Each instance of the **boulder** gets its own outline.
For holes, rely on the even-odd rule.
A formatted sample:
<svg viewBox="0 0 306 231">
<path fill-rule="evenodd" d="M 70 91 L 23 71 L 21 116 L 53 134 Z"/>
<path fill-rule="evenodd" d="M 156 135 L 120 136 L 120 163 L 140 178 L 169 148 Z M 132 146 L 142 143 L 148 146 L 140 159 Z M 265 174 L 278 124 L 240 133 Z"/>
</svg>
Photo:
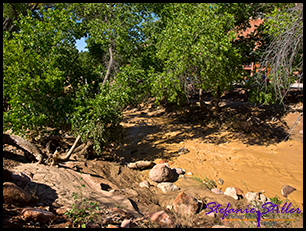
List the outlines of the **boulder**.
<svg viewBox="0 0 306 231">
<path fill-rule="evenodd" d="M 185 194 L 186 193 L 182 192 L 180 193 L 179 193 L 173 202 L 173 208 L 176 213 L 187 215 L 195 214 L 198 211 L 199 205 L 198 201 L 193 197 Z"/>
<path fill-rule="evenodd" d="M 24 205 L 28 203 L 31 200 L 32 196 L 27 192 L 15 184 L 11 182 L 4 182 L 3 185 L 3 198 L 6 203 L 11 203 L 15 204 Z"/>
<path fill-rule="evenodd" d="M 56 218 L 56 215 L 51 212 L 47 211 L 42 209 L 36 208 L 27 207 L 22 210 L 20 215 L 22 215 L 25 219 L 34 221 L 42 223 L 46 223 L 46 222 Z"/>
<path fill-rule="evenodd" d="M 233 187 L 227 187 L 224 193 L 224 195 L 227 195 L 232 197 L 236 200 L 238 200 L 238 196 L 235 188 Z"/>
<path fill-rule="evenodd" d="M 153 167 L 149 173 L 149 176 L 151 180 L 156 182 L 158 183 L 163 182 L 167 182 L 172 181 L 173 178 L 175 178 L 175 174 L 174 173 L 167 163 L 162 163 L 164 164 L 158 164 Z"/>
<path fill-rule="evenodd" d="M 160 212 L 146 213 L 145 212 L 145 217 L 149 217 L 152 222 L 156 222 L 162 226 L 171 227 L 172 227 L 174 223 L 173 222 L 171 218 L 169 216 L 165 211 L 158 211 Z"/>
<path fill-rule="evenodd" d="M 164 193 L 172 191 L 178 191 L 179 189 L 179 187 L 175 185 L 171 182 L 164 182 L 160 183 L 156 186 L 161 189 Z"/>
</svg>

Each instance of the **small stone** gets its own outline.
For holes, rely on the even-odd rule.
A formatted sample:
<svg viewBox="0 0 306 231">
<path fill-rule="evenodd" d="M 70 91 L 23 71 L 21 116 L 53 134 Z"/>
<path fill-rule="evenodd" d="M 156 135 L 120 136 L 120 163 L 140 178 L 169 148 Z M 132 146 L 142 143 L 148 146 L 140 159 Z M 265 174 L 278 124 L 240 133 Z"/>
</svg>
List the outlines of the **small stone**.
<svg viewBox="0 0 306 231">
<path fill-rule="evenodd" d="M 162 226 L 171 227 L 172 227 L 173 223 L 172 219 L 169 216 L 165 211 L 158 211 L 160 212 L 146 213 L 145 212 L 146 217 L 149 217 L 152 222 L 156 222 Z"/>
<path fill-rule="evenodd" d="M 214 188 L 210 190 L 212 191 L 212 192 L 216 194 L 224 194 L 224 192 L 217 188 Z"/>
<path fill-rule="evenodd" d="M 22 210 L 20 214 L 21 215 L 26 219 L 34 221 L 37 221 L 41 223 L 45 223 L 50 220 L 55 219 L 56 215 L 51 212 L 47 211 L 38 208 L 34 208 L 28 207 Z"/>
<path fill-rule="evenodd" d="M 86 223 L 86 228 L 99 228 L 101 227 L 97 224 L 93 223 L 89 221 L 89 222 Z"/>
<path fill-rule="evenodd" d="M 215 218 L 216 216 L 217 215 L 213 212 L 212 212 L 208 214 L 205 214 L 209 217 Z"/>
<path fill-rule="evenodd" d="M 223 179 L 219 178 L 218 180 L 218 184 L 221 185 L 223 185 L 224 181 Z"/>
<path fill-rule="evenodd" d="M 70 210 L 72 210 L 72 206 L 64 206 L 56 209 L 56 213 L 59 215 L 63 215 L 65 213 Z"/>
<path fill-rule="evenodd" d="M 142 161 L 139 161 L 132 163 L 127 164 L 127 167 L 133 169 L 140 169 L 140 170 L 153 167 L 155 164 L 154 162 L 150 161 L 146 161 L 140 160 Z"/>
<path fill-rule="evenodd" d="M 224 195 L 227 195 L 232 197 L 236 200 L 238 200 L 238 197 L 236 191 L 234 187 L 227 187 L 224 193 Z"/>
<path fill-rule="evenodd" d="M 187 175 L 194 175 L 190 172 L 187 172 Z"/>
<path fill-rule="evenodd" d="M 238 194 L 242 195 L 243 193 L 243 191 L 239 188 L 235 188 L 237 194 Z"/>
<path fill-rule="evenodd" d="M 105 227 L 108 228 L 118 228 L 118 226 L 110 224 L 109 224 Z"/>
<path fill-rule="evenodd" d="M 144 181 L 139 183 L 139 185 L 141 188 L 145 187 L 150 188 L 150 183 L 146 180 Z"/>
<path fill-rule="evenodd" d="M 176 172 L 178 175 L 183 174 L 185 173 L 184 169 L 178 168 L 172 168 L 172 170 Z"/>
<path fill-rule="evenodd" d="M 297 190 L 291 186 L 288 185 L 284 185 L 281 190 L 281 194 L 285 197 L 287 198 L 288 195 L 293 192 Z"/>
<path fill-rule="evenodd" d="M 230 227 L 223 225 L 216 225 L 212 226 L 212 228 L 230 228 Z"/>
<path fill-rule="evenodd" d="M 171 182 L 164 182 L 160 183 L 156 186 L 161 189 L 164 193 L 172 191 L 178 191 L 179 189 L 179 187 L 175 185 Z"/>
<path fill-rule="evenodd" d="M 130 228 L 131 226 L 131 220 L 129 219 L 124 219 L 121 224 L 120 227 L 123 228 Z"/>
<path fill-rule="evenodd" d="M 178 150 L 178 154 L 184 154 L 190 152 L 187 148 L 183 147 L 182 147 Z"/>
</svg>

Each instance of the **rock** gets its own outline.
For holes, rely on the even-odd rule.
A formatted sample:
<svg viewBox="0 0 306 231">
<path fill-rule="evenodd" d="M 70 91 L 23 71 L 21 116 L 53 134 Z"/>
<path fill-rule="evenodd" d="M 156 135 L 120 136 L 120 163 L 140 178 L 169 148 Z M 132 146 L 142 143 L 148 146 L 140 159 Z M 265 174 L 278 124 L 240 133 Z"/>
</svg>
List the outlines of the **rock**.
<svg viewBox="0 0 306 231">
<path fill-rule="evenodd" d="M 56 215 L 51 212 L 43 210 L 43 209 L 27 207 L 22 210 L 20 215 L 21 215 L 26 219 L 39 222 L 41 223 L 45 223 L 50 220 L 55 219 Z"/>
<path fill-rule="evenodd" d="M 173 169 L 171 170 L 176 172 L 176 174 L 181 175 L 179 174 L 184 174 L 185 172 L 185 170 L 180 168 L 171 168 Z"/>
<path fill-rule="evenodd" d="M 216 216 L 217 215 L 213 212 L 212 212 L 208 214 L 205 214 L 209 217 L 215 218 Z"/>
<path fill-rule="evenodd" d="M 210 190 L 212 191 L 212 192 L 216 194 L 224 194 L 224 192 L 217 188 L 214 188 Z"/>
<path fill-rule="evenodd" d="M 184 154 L 190 152 L 187 148 L 183 147 L 182 147 L 178 150 L 178 154 Z"/>
<path fill-rule="evenodd" d="M 221 185 L 223 185 L 224 181 L 223 179 L 219 178 L 218 180 L 218 184 Z"/>
<path fill-rule="evenodd" d="M 253 192 L 247 192 L 245 195 L 246 200 L 250 203 L 257 200 L 257 194 Z"/>
<path fill-rule="evenodd" d="M 120 214 L 128 218 L 134 217 L 133 216 L 132 214 L 121 209 L 116 207 L 113 207 L 112 211 L 113 209 L 113 213 L 114 212 L 118 214 Z"/>
<path fill-rule="evenodd" d="M 6 203 L 15 203 L 20 205 L 24 205 L 28 203 L 31 200 L 32 196 L 27 192 L 15 184 L 11 182 L 4 182 L 3 185 L 3 198 Z"/>
<path fill-rule="evenodd" d="M 230 228 L 230 227 L 223 225 L 216 225 L 212 226 L 212 228 Z"/>
<path fill-rule="evenodd" d="M 281 190 L 281 194 L 285 197 L 287 198 L 287 196 L 291 193 L 296 190 L 296 189 L 291 186 L 287 185 L 284 185 Z"/>
<path fill-rule="evenodd" d="M 118 226 L 111 224 L 109 224 L 105 227 L 108 228 L 120 228 Z"/>
<path fill-rule="evenodd" d="M 19 187 L 25 186 L 31 182 L 31 180 L 32 174 L 24 171 L 25 172 L 14 173 L 11 175 L 12 181 L 16 183 L 16 185 L 21 186 Z"/>
<path fill-rule="evenodd" d="M 131 220 L 129 219 L 124 219 L 121 224 L 120 227 L 123 228 L 131 228 Z"/>
<path fill-rule="evenodd" d="M 187 175 L 194 175 L 190 172 L 187 172 Z"/>
<path fill-rule="evenodd" d="M 152 222 L 157 222 L 159 225 L 168 227 L 172 227 L 174 223 L 173 222 L 171 218 L 169 216 L 165 211 L 158 211 L 160 212 L 146 213 L 145 212 L 146 217 L 149 217 Z"/>
<path fill-rule="evenodd" d="M 146 180 L 140 183 L 139 182 L 139 186 L 142 188 L 145 187 L 150 188 L 150 183 Z"/>
<path fill-rule="evenodd" d="M 68 211 L 72 210 L 72 206 L 64 206 L 56 209 L 56 213 L 59 215 L 62 215 Z"/>
<path fill-rule="evenodd" d="M 161 189 L 164 193 L 172 191 L 178 191 L 179 189 L 179 187 L 175 185 L 171 182 L 164 182 L 160 183 L 156 186 Z"/>
<path fill-rule="evenodd" d="M 263 194 L 265 191 L 263 190 L 259 192 L 247 192 L 245 195 L 246 200 L 250 203 L 256 204 L 256 202 L 259 203 L 264 203 L 270 200 L 263 195 Z"/>
<path fill-rule="evenodd" d="M 86 228 L 99 228 L 101 227 L 97 224 L 93 223 L 89 221 L 89 222 L 86 223 Z"/>
<path fill-rule="evenodd" d="M 199 206 L 198 201 L 194 198 L 188 195 L 187 196 L 184 192 L 180 192 L 182 193 L 179 193 L 173 202 L 173 208 L 176 213 L 187 215 L 195 214 L 197 211 Z"/>
<path fill-rule="evenodd" d="M 237 194 L 238 194 L 242 195 L 243 193 L 243 191 L 239 188 L 235 188 Z"/>
<path fill-rule="evenodd" d="M 153 167 L 155 164 L 154 162 L 150 161 L 146 161 L 140 160 L 142 161 L 139 161 L 132 163 L 127 164 L 127 168 L 128 167 L 132 169 L 140 169 L 140 170 Z"/>
<path fill-rule="evenodd" d="M 153 167 L 149 173 L 149 176 L 151 180 L 157 182 L 157 183 L 164 182 L 168 182 L 172 180 L 175 176 L 173 172 L 167 163 L 163 163 L 165 164 L 158 164 Z"/>
<path fill-rule="evenodd" d="M 232 197 L 236 200 L 238 200 L 238 195 L 237 197 L 236 189 L 233 187 L 227 187 L 224 193 L 224 195 L 227 195 Z"/>
</svg>

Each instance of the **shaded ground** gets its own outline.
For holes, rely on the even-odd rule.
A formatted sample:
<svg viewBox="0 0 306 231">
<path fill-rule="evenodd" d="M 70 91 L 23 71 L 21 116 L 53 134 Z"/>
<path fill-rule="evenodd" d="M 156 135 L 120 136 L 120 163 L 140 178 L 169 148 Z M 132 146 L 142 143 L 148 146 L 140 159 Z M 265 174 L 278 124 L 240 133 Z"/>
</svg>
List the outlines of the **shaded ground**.
<svg viewBox="0 0 306 231">
<path fill-rule="evenodd" d="M 240 92 L 233 92 L 223 96 L 221 101 L 222 111 L 215 117 L 209 117 L 194 106 L 188 106 L 179 111 L 171 110 L 172 105 L 162 105 L 156 108 L 153 103 L 137 108 L 129 108 L 124 113 L 124 120 L 122 124 L 125 128 L 126 139 L 115 151 L 118 156 L 124 157 L 126 162 L 141 160 L 151 160 L 157 163 L 161 161 L 168 162 L 171 167 L 180 167 L 193 174 L 178 179 L 175 183 L 181 190 L 164 194 L 158 187 L 140 188 L 139 183 L 148 177 L 149 170 L 138 171 L 130 169 L 120 163 L 115 161 L 109 153 L 105 152 L 103 158 L 98 158 L 91 160 L 82 160 L 75 156 L 72 160 L 57 167 L 43 166 L 39 169 L 36 164 L 31 164 L 24 157 L 22 151 L 10 146 L 4 146 L 3 163 L 3 181 L 12 181 L 9 171 L 15 171 L 20 170 L 34 172 L 33 179 L 34 184 L 26 186 L 32 193 L 36 190 L 35 199 L 30 206 L 49 206 L 51 211 L 64 205 L 70 205 L 77 202 L 72 197 L 72 192 L 81 193 L 78 186 L 83 183 L 82 195 L 90 201 L 99 202 L 100 210 L 94 220 L 101 227 L 106 227 L 108 222 L 119 227 L 125 216 L 113 212 L 112 207 L 118 207 L 130 213 L 135 217 L 141 217 L 146 212 L 166 211 L 175 222 L 177 227 L 211 227 L 217 224 L 222 224 L 232 227 L 256 227 L 256 222 L 223 221 L 220 213 L 214 217 L 208 217 L 205 210 L 193 216 L 181 217 L 167 209 L 179 192 L 182 191 L 206 203 L 213 202 L 225 205 L 229 203 L 235 208 L 243 208 L 247 207 L 245 199 L 236 201 L 230 197 L 211 193 L 203 182 L 205 180 L 213 180 L 217 183 L 219 177 L 225 181 L 223 185 L 217 184 L 218 188 L 224 191 L 226 187 L 238 187 L 245 192 L 265 190 L 268 197 L 278 196 L 284 199 L 280 194 L 280 189 L 283 184 L 289 184 L 298 189 L 287 198 L 302 209 L 303 193 L 303 171 L 302 156 L 303 136 L 300 132 L 303 128 L 303 116 L 286 142 L 282 142 L 303 109 L 303 104 L 292 104 L 290 110 L 285 111 L 279 106 L 271 106 L 257 107 L 248 103 Z M 66 216 L 60 216 L 50 224 L 40 225 L 23 220 L 19 215 L 22 208 L 14 205 L 3 203 L 3 221 L 5 227 L 62 227 L 70 219 Z M 281 221 L 261 224 L 267 227 L 303 227 L 302 217 L 298 216 L 289 224 Z M 139 221 L 137 227 L 157 227 L 159 226 L 147 220 Z M 178 153 L 179 147 L 186 147 L 190 152 L 183 154 Z M 66 149 L 72 145 L 73 140 L 60 143 Z M 40 189 L 44 191 L 49 191 L 49 194 L 39 194 Z M 113 198 L 107 198 L 111 193 Z M 151 181 L 152 186 L 157 184 Z"/>
</svg>

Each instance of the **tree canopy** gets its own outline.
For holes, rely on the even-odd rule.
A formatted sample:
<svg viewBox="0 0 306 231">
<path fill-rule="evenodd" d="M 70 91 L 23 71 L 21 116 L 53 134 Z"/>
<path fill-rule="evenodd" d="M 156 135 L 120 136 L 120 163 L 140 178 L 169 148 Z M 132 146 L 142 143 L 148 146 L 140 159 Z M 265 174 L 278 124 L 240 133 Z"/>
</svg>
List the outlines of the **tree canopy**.
<svg viewBox="0 0 306 231">
<path fill-rule="evenodd" d="M 157 103 L 163 100 L 181 105 L 187 102 L 187 84 L 191 83 L 202 91 L 211 91 L 214 98 L 210 106 L 201 101 L 203 109 L 216 110 L 222 93 L 241 80 L 243 75 L 242 63 L 252 60 L 258 60 L 273 39 L 281 37 L 292 24 L 290 18 L 300 15 L 287 10 L 283 20 L 277 20 L 275 8 L 288 9 L 290 4 L 246 3 L 188 3 L 184 4 L 164 3 L 73 3 L 3 3 L 3 130 L 11 129 L 13 133 L 25 135 L 31 130 L 39 134 L 49 131 L 56 133 L 66 130 L 81 136 L 84 142 L 89 139 L 93 140 L 95 149 L 99 152 L 108 143 L 118 142 L 121 135 L 122 110 L 129 104 L 137 105 L 150 97 L 155 97 Z M 238 30 L 249 28 L 249 19 L 259 17 L 268 18 L 267 23 L 259 28 L 248 39 L 242 38 L 236 39 Z M 79 52 L 76 48 L 76 39 L 86 36 L 88 52 Z M 262 48 L 254 52 L 255 44 L 258 40 L 262 42 Z M 301 55 L 302 47 L 296 42 L 297 54 Z M 292 65 L 301 61 L 294 59 Z M 275 23 L 279 29 L 273 30 Z M 289 49 L 288 58 L 293 51 Z"/>
</svg>

